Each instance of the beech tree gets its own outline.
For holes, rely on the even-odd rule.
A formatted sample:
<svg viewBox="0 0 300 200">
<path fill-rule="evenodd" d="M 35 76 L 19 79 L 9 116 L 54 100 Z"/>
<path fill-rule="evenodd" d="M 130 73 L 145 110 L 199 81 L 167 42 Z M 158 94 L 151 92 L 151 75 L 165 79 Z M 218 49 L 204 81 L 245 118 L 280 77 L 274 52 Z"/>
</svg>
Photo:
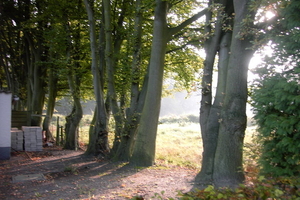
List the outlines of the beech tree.
<svg viewBox="0 0 300 200">
<path fill-rule="evenodd" d="M 31 112 L 32 116 L 32 121 L 31 125 L 41 125 L 43 111 L 44 105 L 47 109 L 47 113 L 43 125 L 43 130 L 46 131 L 46 139 L 53 140 L 49 127 L 54 110 L 57 95 L 63 95 L 67 94 L 69 90 L 66 73 L 68 64 L 81 64 L 75 69 L 78 73 L 73 75 L 79 75 L 86 78 L 82 78 L 84 84 L 89 77 L 84 67 L 86 62 L 82 60 L 84 58 L 85 46 L 85 40 L 81 38 L 86 33 L 81 30 L 77 29 L 81 33 L 78 38 L 74 31 L 81 22 L 79 16 L 83 7 L 82 1 L 60 1 L 52 0 L 41 2 L 27 0 L 19 1 L 10 1 L 0 2 L 1 14 L 1 49 L 3 50 L 1 56 L 1 76 L 3 73 L 2 86 L 10 88 L 14 95 L 20 97 L 18 110 L 26 110 Z M 65 27 L 66 23 L 70 23 L 70 34 L 73 41 L 68 43 Z M 67 47 L 69 47 L 69 58 L 67 55 Z M 77 92 L 81 89 L 77 87 Z M 81 46 L 78 46 L 79 42 Z"/>
<path fill-rule="evenodd" d="M 267 32 L 271 23 L 267 21 L 255 23 L 257 11 L 261 4 L 261 2 L 246 0 L 229 0 L 227 1 L 221 1 L 220 4 L 214 4 L 216 1 L 209 1 L 212 8 L 217 5 L 217 10 L 216 14 L 210 11 L 207 15 L 207 30 L 208 39 L 205 43 L 206 57 L 204 65 L 204 75 L 202 81 L 202 94 L 200 114 L 200 121 L 204 152 L 203 151 L 202 168 L 196 179 L 201 183 L 206 184 L 214 184 L 218 187 L 235 187 L 244 181 L 243 164 L 243 142 L 245 133 L 247 116 L 246 115 L 246 106 L 248 94 L 247 81 L 248 65 L 257 47 L 265 42 L 264 37 L 258 33 Z M 218 79 L 215 97 L 212 96 L 212 83 L 213 66 L 218 55 Z M 212 21 L 216 25 L 211 25 Z"/>
<path fill-rule="evenodd" d="M 1 2 L 1 46 L 2 50 L 1 59 L 1 66 L 3 67 L 5 74 L 6 85 L 16 96 L 20 97 L 22 107 L 18 109 L 31 111 L 33 115 L 31 124 L 36 125 L 41 125 L 41 116 L 45 98 L 45 85 L 46 70 L 41 63 L 48 61 L 49 58 L 48 49 L 42 36 L 44 31 L 48 31 L 49 27 L 43 18 L 41 13 L 45 12 L 45 7 L 38 2 L 34 4 L 28 0 L 22 1 L 9 1 Z M 32 8 L 35 8 L 35 14 L 31 13 Z"/>
<path fill-rule="evenodd" d="M 131 75 L 130 100 L 129 107 L 126 112 L 126 119 L 124 123 L 124 127 L 120 135 L 120 139 L 119 143 L 117 147 L 117 151 L 115 152 L 114 159 L 126 161 L 130 159 L 134 142 L 134 139 L 136 135 L 136 130 L 138 126 L 140 119 L 140 114 L 143 106 L 145 94 L 145 87 L 147 84 L 148 79 L 145 77 L 144 81 L 144 85 L 142 90 L 140 89 L 140 85 L 141 80 L 140 76 L 142 65 L 141 67 L 142 41 L 142 31 L 143 33 L 142 26 L 143 18 L 142 0 L 137 0 L 135 4 L 135 16 L 134 21 L 133 44 L 133 57 L 131 65 Z M 115 139 L 118 140 L 118 138 Z"/>
<path fill-rule="evenodd" d="M 145 101 L 141 116 L 140 123 L 135 144 L 130 162 L 140 166 L 149 166 L 153 165 L 155 157 L 155 146 L 160 106 L 162 91 L 163 79 L 165 56 L 167 47 L 167 43 L 171 40 L 172 36 L 205 14 L 208 10 L 204 9 L 192 17 L 186 20 L 176 27 L 168 28 L 167 23 L 167 17 L 168 11 L 173 4 L 167 1 L 155 0 L 155 8 L 154 25 L 149 68 L 149 80 L 147 86 Z"/>
<path fill-rule="evenodd" d="M 58 86 L 57 88 L 58 82 L 58 77 L 56 73 L 58 71 L 52 68 L 54 67 L 50 67 L 49 71 L 48 88 L 49 95 L 48 96 L 47 107 L 46 116 L 43 122 L 43 131 L 45 131 L 45 136 L 47 141 L 54 141 L 54 138 L 52 133 L 50 130 L 50 125 L 54 110 L 55 106 L 55 102 L 58 92 Z"/>
<path fill-rule="evenodd" d="M 80 121 L 83 115 L 83 111 L 80 99 L 81 99 L 80 90 L 81 81 L 83 74 L 80 68 L 79 59 L 80 35 L 80 29 L 76 28 L 73 34 L 71 32 L 68 20 L 65 25 L 67 36 L 67 45 L 66 54 L 68 70 L 67 75 L 69 86 L 73 100 L 73 105 L 71 113 L 66 117 L 66 124 L 65 130 L 66 140 L 64 148 L 69 149 L 77 149 L 78 147 L 79 129 L 78 131 Z M 75 58 L 71 60 L 71 56 Z M 80 28 L 79 24 L 76 26 Z"/>
<path fill-rule="evenodd" d="M 225 1 L 220 5 L 223 10 L 218 12 L 217 17 L 217 22 L 214 31 L 214 35 L 207 42 L 206 50 L 207 54 L 202 85 L 202 94 L 200 119 L 204 150 L 201 171 L 199 175 L 199 180 L 212 183 L 219 187 L 225 186 L 234 187 L 244 180 L 242 161 L 242 152 L 243 142 L 246 126 L 247 78 L 248 66 L 254 52 L 251 42 L 254 39 L 250 28 L 253 27 L 253 23 L 255 15 L 254 10 L 250 9 L 251 2 L 246 0 L 237 1 L 233 1 Z M 212 77 L 214 60 L 218 52 L 219 57 L 218 66 L 218 84 L 215 98 L 212 104 Z M 212 15 L 210 12 L 206 20 L 211 20 Z M 207 30 L 209 34 L 212 30 L 209 26 Z M 227 24 L 223 27 L 224 19 Z M 213 0 L 209 3 L 213 6 Z"/>
<path fill-rule="evenodd" d="M 100 29 L 95 28 L 95 34 L 99 34 L 99 39 L 91 40 L 89 41 L 95 41 L 95 52 L 99 52 L 98 63 L 102 75 L 96 80 L 103 80 L 102 84 L 103 90 L 102 102 L 106 105 L 106 111 L 101 114 L 106 113 L 106 120 L 110 111 L 113 115 L 115 123 L 115 130 L 114 128 L 115 138 L 111 154 L 115 159 L 128 161 L 131 157 L 143 107 L 147 90 L 149 71 L 148 69 L 150 56 L 150 48 L 152 37 L 153 23 L 152 16 L 153 4 L 148 4 L 147 2 L 126 0 L 127 1 L 103 1 L 99 4 L 91 1 L 86 2 L 93 10 L 94 15 L 92 20 L 98 19 Z M 185 45 L 179 46 L 173 45 L 168 52 L 173 52 L 182 50 L 182 60 L 177 59 L 173 59 L 179 63 L 183 63 L 190 64 L 187 55 L 195 55 L 190 51 L 184 52 Z M 176 33 L 183 30 L 186 25 L 178 29 L 171 29 Z M 170 58 L 168 65 L 172 66 L 172 57 L 168 57 Z M 197 16 L 187 23 L 187 25 L 196 20 Z M 181 32 L 177 37 L 183 36 Z M 105 59 L 101 63 L 99 59 Z M 97 154 L 98 151 L 91 151 Z M 185 68 L 184 64 L 180 67 Z M 92 24 L 89 29 L 92 30 Z M 99 48 L 96 47 L 99 43 Z M 93 139 L 90 144 L 96 139 Z M 97 122 L 98 120 L 92 120 Z"/>
<path fill-rule="evenodd" d="M 93 81 L 94 91 L 96 102 L 96 106 L 94 116 L 90 127 L 89 136 L 89 141 L 88 148 L 86 152 L 88 154 L 92 154 L 97 155 L 101 154 L 105 155 L 109 152 L 108 137 L 108 121 L 107 112 L 105 104 L 104 87 L 104 62 L 99 62 L 106 57 L 104 57 L 103 43 L 104 31 L 103 22 L 101 22 L 100 39 L 100 51 L 98 51 L 97 42 L 95 13 L 94 6 L 94 2 L 86 0 L 84 2 L 86 9 L 88 17 L 89 24 L 91 56 L 92 58 L 91 66 L 91 70 L 93 75 Z"/>
</svg>

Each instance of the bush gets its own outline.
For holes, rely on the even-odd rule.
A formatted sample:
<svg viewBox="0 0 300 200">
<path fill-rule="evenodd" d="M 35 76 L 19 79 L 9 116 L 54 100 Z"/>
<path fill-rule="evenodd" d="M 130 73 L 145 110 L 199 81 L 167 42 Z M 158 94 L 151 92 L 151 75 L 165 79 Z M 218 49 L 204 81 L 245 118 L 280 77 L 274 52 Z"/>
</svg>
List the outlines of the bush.
<svg viewBox="0 0 300 200">
<path fill-rule="evenodd" d="M 262 81 L 261 79 L 259 83 L 253 91 L 252 100 L 252 105 L 254 108 L 255 114 L 255 118 L 259 128 L 259 140 L 262 145 L 262 155 L 260 159 L 260 162 L 262 166 L 262 173 L 268 174 L 274 176 L 296 176 L 300 174 L 300 124 L 300 87 L 297 76 L 289 73 L 277 73 L 272 76 L 265 77 Z"/>
</svg>

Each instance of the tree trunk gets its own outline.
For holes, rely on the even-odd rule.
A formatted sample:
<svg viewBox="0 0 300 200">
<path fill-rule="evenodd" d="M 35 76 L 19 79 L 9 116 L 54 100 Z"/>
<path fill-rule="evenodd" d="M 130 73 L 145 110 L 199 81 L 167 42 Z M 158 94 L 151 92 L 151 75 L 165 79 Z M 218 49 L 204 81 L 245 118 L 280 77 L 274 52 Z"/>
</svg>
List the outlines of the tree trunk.
<svg viewBox="0 0 300 200">
<path fill-rule="evenodd" d="M 248 9 L 249 1 L 244 0 L 238 1 L 228 1 L 224 8 L 229 17 L 232 13 L 225 9 L 230 8 L 233 2 L 235 12 L 233 26 L 233 32 L 228 31 L 222 34 L 222 39 L 220 42 L 218 71 L 218 82 L 215 100 L 209 109 L 205 110 L 207 114 L 200 118 L 206 117 L 206 121 L 201 123 L 201 128 L 203 139 L 204 153 L 201 172 L 198 174 L 198 180 L 208 183 L 208 179 L 218 187 L 234 187 L 241 183 L 244 179 L 242 168 L 242 152 L 243 142 L 246 125 L 246 111 L 247 89 L 247 77 L 248 65 L 254 51 L 250 50 L 251 35 L 245 32 L 245 28 L 250 24 L 243 24 L 246 17 L 253 20 L 254 16 Z"/>
<path fill-rule="evenodd" d="M 96 32 L 96 28 L 92 3 L 90 4 L 88 0 L 84 0 L 88 16 L 90 31 L 90 39 L 92 62 L 91 71 L 92 69 L 93 79 L 94 90 L 96 101 L 96 110 L 94 114 L 96 115 L 95 123 L 94 127 L 90 127 L 91 131 L 93 131 L 92 138 L 90 134 L 89 142 L 86 154 L 90 154 L 97 155 L 101 154 L 104 156 L 109 152 L 108 137 L 108 133 L 107 126 L 108 122 L 104 98 L 102 81 L 104 80 L 103 75 L 103 67 L 101 70 L 99 63 L 99 57 L 97 49 Z"/>
<path fill-rule="evenodd" d="M 168 41 L 170 41 L 172 36 L 174 35 L 190 24 L 195 21 L 206 13 L 207 9 L 201 11 L 190 18 L 186 20 L 179 25 L 173 28 L 167 28 L 167 20 L 166 20 L 169 3 L 168 1 L 156 0 L 154 23 L 153 38 L 151 50 L 149 69 L 149 79 L 147 86 L 146 95 L 139 126 L 135 144 L 130 162 L 142 166 L 150 166 L 154 163 L 155 153 L 155 147 L 159 114 L 160 110 L 160 106 L 162 90 L 164 66 L 165 57 L 167 45 Z"/>
<path fill-rule="evenodd" d="M 78 131 L 80 120 L 82 119 L 83 113 L 83 112 L 80 100 L 80 94 L 79 90 L 80 82 L 76 76 L 74 79 L 74 77 L 71 70 L 68 76 L 68 80 L 73 99 L 73 108 L 71 113 L 66 118 L 66 128 L 65 126 L 66 141 L 64 147 L 65 149 L 69 149 L 73 150 L 78 148 L 78 136 L 79 132 Z"/>
<path fill-rule="evenodd" d="M 137 137 L 132 156 L 130 162 L 135 164 L 139 166 L 149 166 L 153 165 L 155 157 L 155 148 L 158 120 L 160 109 L 160 105 L 162 89 L 163 76 L 165 55 L 167 44 L 167 29 L 166 18 L 168 6 L 168 2 L 160 0 L 156 0 L 154 27 L 153 38 L 149 70 L 149 79 L 145 103 L 142 114 L 140 124 L 138 131 Z"/>
<path fill-rule="evenodd" d="M 123 38 L 119 36 L 122 34 L 117 32 L 113 40 L 112 32 L 111 9 L 110 0 L 103 0 L 103 6 L 105 23 L 105 39 L 106 37 L 105 45 L 106 43 L 105 54 L 106 65 L 108 80 L 108 93 L 110 106 L 114 117 L 115 123 L 115 140 L 114 145 L 112 149 L 115 150 L 117 149 L 119 144 L 118 139 L 121 134 L 123 128 L 124 120 L 124 114 L 118 105 L 117 97 L 117 93 L 115 87 L 115 80 L 114 76 L 115 72 L 115 68 L 117 60 L 117 55 L 119 55 L 122 42 Z M 126 11 L 122 9 L 122 12 Z M 122 18 L 122 13 L 120 17 Z"/>
<path fill-rule="evenodd" d="M 73 108 L 71 114 L 66 117 L 66 128 L 65 132 L 66 136 L 66 142 L 64 146 L 65 149 L 73 149 L 77 150 L 78 146 L 79 130 L 79 124 L 83 116 L 83 112 L 80 100 L 80 95 L 81 73 L 76 71 L 81 68 L 79 62 L 75 62 L 79 59 L 77 54 L 75 53 L 79 51 L 79 43 L 80 39 L 79 28 L 72 33 L 68 19 L 68 16 L 66 16 L 66 20 L 65 27 L 67 35 L 67 43 L 68 41 L 67 48 L 66 57 L 68 62 L 67 64 L 69 68 L 68 71 L 68 81 L 70 89 L 71 94 L 73 99 Z M 70 61 L 74 59 L 74 61 Z"/>
<path fill-rule="evenodd" d="M 136 99 L 132 98 L 131 103 L 136 105 L 131 106 L 128 112 L 127 117 L 122 134 L 121 141 L 116 154 L 114 158 L 120 161 L 129 161 L 132 154 L 139 125 L 141 119 L 141 115 L 143 108 L 146 96 L 146 91 L 148 83 L 148 73 L 147 73 L 144 79 L 144 81 L 142 89 L 138 94 L 138 98 Z"/>
<path fill-rule="evenodd" d="M 208 183 L 212 182 L 213 167 L 215 151 L 217 143 L 216 143 L 218 135 L 218 117 L 210 114 L 217 112 L 217 107 L 212 108 L 212 99 L 213 71 L 214 67 L 215 59 L 219 46 L 220 41 L 222 34 L 222 19 L 218 19 L 214 32 L 214 34 L 211 38 L 206 41 L 204 45 L 206 53 L 206 58 L 204 62 L 204 65 L 202 81 L 202 95 L 200 111 L 200 122 L 203 145 L 202 164 L 201 171 L 198 177 L 202 183 Z M 206 15 L 206 34 L 210 35 L 212 34 L 211 25 L 209 24 L 212 19 L 212 13 L 208 12 Z M 215 112 L 211 112 L 212 109 Z M 210 1 L 210 6 L 212 3 Z"/>
<path fill-rule="evenodd" d="M 229 44 L 231 40 L 231 35 L 233 35 L 229 32 L 223 35 L 220 45 L 219 53 L 218 74 L 218 79 L 216 92 L 213 103 L 208 112 L 209 112 L 208 118 L 205 125 L 203 129 L 202 137 L 203 141 L 203 149 L 202 166 L 201 171 L 198 178 L 203 184 L 207 184 L 212 183 L 213 178 L 214 166 L 214 158 L 217 146 L 219 131 L 220 118 L 222 106 L 224 103 L 224 96 L 225 92 L 227 69 L 229 56 Z"/>
<path fill-rule="evenodd" d="M 32 116 L 31 119 L 31 125 L 34 126 L 40 126 L 42 121 L 42 117 L 41 117 L 43 109 L 45 97 L 45 88 L 44 90 L 45 82 L 45 70 L 41 64 L 42 60 L 42 56 L 44 49 L 41 48 L 43 47 L 38 47 L 40 48 L 33 50 L 35 51 L 34 55 L 35 55 L 32 73 L 31 75 L 32 79 L 32 83 L 31 88 L 32 92 L 31 111 L 31 113 L 39 116 Z"/>
<path fill-rule="evenodd" d="M 31 54 L 32 70 L 28 70 L 32 73 L 28 76 L 31 80 L 31 83 L 30 87 L 32 91 L 31 108 L 31 113 L 38 116 L 31 116 L 31 126 L 41 126 L 42 118 L 40 115 L 42 115 L 45 97 L 45 85 L 46 69 L 42 64 L 42 62 L 48 61 L 49 47 L 45 47 L 44 38 L 37 36 L 48 29 L 47 24 L 44 23 L 46 22 L 42 20 L 37 22 L 37 30 L 41 31 L 34 36 L 30 35 L 34 32 L 25 31 L 24 34 L 30 46 Z M 35 4 L 37 5 L 38 15 L 40 15 L 41 9 L 39 4 Z"/>
<path fill-rule="evenodd" d="M 142 23 L 143 19 L 142 8 L 142 0 L 136 0 L 136 12 L 133 37 L 134 39 L 133 56 L 133 60 L 131 66 L 132 75 L 131 90 L 130 108 L 126 109 L 126 118 L 125 122 L 124 127 L 120 136 L 120 141 L 117 151 L 114 156 L 114 159 L 121 161 L 129 161 L 131 155 L 135 137 L 137 132 L 137 128 L 140 120 L 140 114 L 142 110 L 144 102 L 145 97 L 144 92 L 146 88 L 147 83 L 148 79 L 146 74 L 143 86 L 144 90 L 140 91 L 139 90 L 140 81 L 139 83 L 140 63 L 141 59 L 140 56 L 142 44 L 141 40 L 142 34 Z"/>
<path fill-rule="evenodd" d="M 48 96 L 47 111 L 46 116 L 43 123 L 43 131 L 45 131 L 45 136 L 46 141 L 54 141 L 53 135 L 52 134 L 50 130 L 50 125 L 54 110 L 56 97 L 57 95 L 57 86 L 58 78 L 54 71 L 54 69 L 50 68 L 49 73 L 49 79 L 48 86 L 49 84 L 48 91 L 49 95 Z"/>
<path fill-rule="evenodd" d="M 249 0 L 234 0 L 235 16 L 233 35 L 230 48 L 230 55 L 228 65 L 225 95 L 224 104 L 222 108 L 218 141 L 218 145 L 216 151 L 214 167 L 214 174 L 213 176 L 215 184 L 220 187 L 228 186 L 231 187 L 237 187 L 244 179 L 243 168 L 242 163 L 243 159 L 243 143 L 246 126 L 247 117 L 246 114 L 246 107 L 248 91 L 247 88 L 247 80 L 248 66 L 251 58 L 252 58 L 254 51 L 250 49 L 251 45 L 249 35 L 244 36 L 242 23 L 246 18 L 253 17 L 254 19 L 254 14 L 250 12 L 248 6 L 250 2 Z"/>
</svg>

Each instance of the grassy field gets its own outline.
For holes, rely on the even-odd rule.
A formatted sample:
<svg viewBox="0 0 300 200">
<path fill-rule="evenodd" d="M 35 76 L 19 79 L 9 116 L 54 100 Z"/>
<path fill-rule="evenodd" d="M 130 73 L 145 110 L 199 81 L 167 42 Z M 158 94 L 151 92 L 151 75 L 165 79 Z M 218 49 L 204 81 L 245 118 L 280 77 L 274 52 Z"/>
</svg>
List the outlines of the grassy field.
<svg viewBox="0 0 300 200">
<path fill-rule="evenodd" d="M 189 167 L 193 168 L 200 169 L 201 164 L 202 152 L 202 142 L 200 130 L 200 127 L 197 116 L 189 115 L 190 116 L 169 117 L 161 118 L 158 128 L 156 148 L 156 163 L 164 165 L 175 165 L 185 167 Z M 251 153 L 255 147 L 252 141 L 252 137 L 255 133 L 255 127 L 252 126 L 247 129 L 246 133 L 245 142 L 247 144 L 245 150 L 245 161 L 247 165 L 252 163 L 253 157 L 256 154 Z M 81 144 L 88 144 L 88 138 L 89 125 L 91 121 L 92 115 L 85 115 L 82 120 L 80 124 L 79 133 L 79 140 Z M 110 141 L 113 142 L 113 134 L 111 131 L 110 136 Z M 62 125 L 64 124 L 63 117 L 60 117 L 61 122 L 59 123 Z"/>
<path fill-rule="evenodd" d="M 172 123 L 160 124 L 158 127 L 158 131 L 156 149 L 156 156 L 157 162 L 161 162 L 165 164 L 177 165 L 185 167 L 200 168 L 201 157 L 202 151 L 202 143 L 199 124 L 197 123 L 185 122 L 187 123 Z"/>
</svg>

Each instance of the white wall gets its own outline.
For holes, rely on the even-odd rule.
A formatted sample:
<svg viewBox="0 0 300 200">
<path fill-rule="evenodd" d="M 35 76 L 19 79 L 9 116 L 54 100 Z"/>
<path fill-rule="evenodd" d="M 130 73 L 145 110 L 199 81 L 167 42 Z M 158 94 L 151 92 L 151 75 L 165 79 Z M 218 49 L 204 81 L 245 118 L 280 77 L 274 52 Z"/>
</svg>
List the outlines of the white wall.
<svg viewBox="0 0 300 200">
<path fill-rule="evenodd" d="M 11 93 L 0 91 L 0 160 L 10 159 L 11 139 L 11 132 L 10 134 L 11 126 L 11 107 L 12 97 Z"/>
</svg>

